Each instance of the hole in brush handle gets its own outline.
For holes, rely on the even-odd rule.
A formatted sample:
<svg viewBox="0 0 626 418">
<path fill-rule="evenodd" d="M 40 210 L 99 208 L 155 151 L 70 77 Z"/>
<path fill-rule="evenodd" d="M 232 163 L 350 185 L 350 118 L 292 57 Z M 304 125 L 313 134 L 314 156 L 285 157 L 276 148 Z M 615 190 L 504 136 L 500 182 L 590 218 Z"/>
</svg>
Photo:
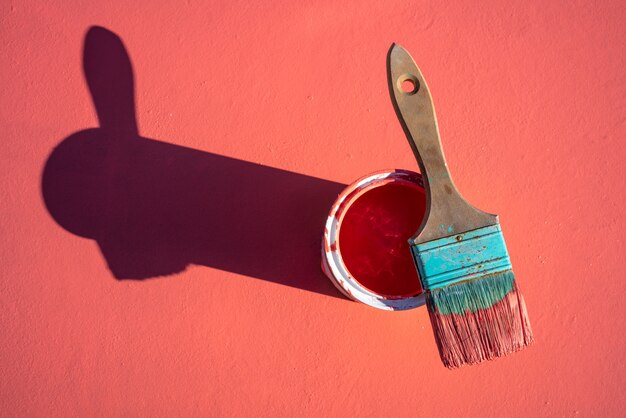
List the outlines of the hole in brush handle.
<svg viewBox="0 0 626 418">
<path fill-rule="evenodd" d="M 417 77 L 411 74 L 403 74 L 398 78 L 397 83 L 397 88 L 405 94 L 409 95 L 413 95 L 417 93 L 420 89 L 420 85 L 419 81 Z"/>
</svg>

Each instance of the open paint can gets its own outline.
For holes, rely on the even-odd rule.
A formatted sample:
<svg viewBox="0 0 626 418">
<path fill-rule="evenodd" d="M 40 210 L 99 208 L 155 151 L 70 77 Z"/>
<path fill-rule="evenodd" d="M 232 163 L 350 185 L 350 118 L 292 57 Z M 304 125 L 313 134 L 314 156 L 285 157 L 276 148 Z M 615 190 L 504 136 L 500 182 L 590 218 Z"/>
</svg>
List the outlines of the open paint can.
<svg viewBox="0 0 626 418">
<path fill-rule="evenodd" d="M 325 225 L 322 250 L 322 269 L 339 290 L 350 299 L 384 310 L 404 310 L 424 305 L 424 298 L 417 271 L 411 256 L 408 240 L 419 228 L 425 213 L 426 195 L 421 174 L 406 170 L 396 169 L 376 172 L 360 179 L 346 188 L 338 197 L 332 207 Z"/>
</svg>

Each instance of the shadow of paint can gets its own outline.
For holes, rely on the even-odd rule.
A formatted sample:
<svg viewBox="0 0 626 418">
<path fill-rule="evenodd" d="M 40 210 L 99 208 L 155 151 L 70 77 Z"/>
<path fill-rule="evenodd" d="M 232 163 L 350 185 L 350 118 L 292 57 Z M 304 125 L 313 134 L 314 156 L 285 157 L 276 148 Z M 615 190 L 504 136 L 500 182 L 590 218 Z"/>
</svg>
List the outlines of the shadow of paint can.
<svg viewBox="0 0 626 418">
<path fill-rule="evenodd" d="M 326 222 L 322 246 L 322 269 L 337 288 L 349 298 L 383 310 L 404 310 L 424 305 L 424 298 L 418 275 L 411 256 L 408 240 L 419 228 L 425 213 L 426 195 L 421 174 L 407 170 L 395 169 L 375 172 L 359 179 L 342 191 L 333 205 Z"/>
</svg>

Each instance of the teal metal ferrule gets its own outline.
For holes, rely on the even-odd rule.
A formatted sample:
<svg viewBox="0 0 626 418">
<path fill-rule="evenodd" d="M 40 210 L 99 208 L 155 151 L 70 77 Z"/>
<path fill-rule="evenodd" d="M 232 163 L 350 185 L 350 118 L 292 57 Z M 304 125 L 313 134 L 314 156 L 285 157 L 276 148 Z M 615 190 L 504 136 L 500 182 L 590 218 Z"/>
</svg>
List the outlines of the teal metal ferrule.
<svg viewBox="0 0 626 418">
<path fill-rule="evenodd" d="M 460 282 L 484 276 L 503 272 L 512 268 L 501 229 L 499 224 L 481 228 L 419 244 L 411 244 L 412 255 L 420 276 L 421 285 L 424 290 L 431 290 L 448 286 Z"/>
</svg>

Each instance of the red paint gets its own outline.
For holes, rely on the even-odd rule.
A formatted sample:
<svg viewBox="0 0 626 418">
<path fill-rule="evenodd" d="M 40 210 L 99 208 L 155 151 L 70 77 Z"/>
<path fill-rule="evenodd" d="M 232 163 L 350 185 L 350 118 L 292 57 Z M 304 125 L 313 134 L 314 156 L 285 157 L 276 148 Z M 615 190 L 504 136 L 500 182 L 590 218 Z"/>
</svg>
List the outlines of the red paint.
<svg viewBox="0 0 626 418">
<path fill-rule="evenodd" d="M 411 256 L 407 240 L 418 230 L 425 211 L 425 195 L 424 190 L 413 184 L 406 182 L 393 182 L 369 189 L 351 204 L 343 218 L 339 232 L 339 249 L 344 263 L 354 278 L 364 286 L 376 293 L 393 296 L 408 296 L 421 292 L 419 281 Z"/>
</svg>

